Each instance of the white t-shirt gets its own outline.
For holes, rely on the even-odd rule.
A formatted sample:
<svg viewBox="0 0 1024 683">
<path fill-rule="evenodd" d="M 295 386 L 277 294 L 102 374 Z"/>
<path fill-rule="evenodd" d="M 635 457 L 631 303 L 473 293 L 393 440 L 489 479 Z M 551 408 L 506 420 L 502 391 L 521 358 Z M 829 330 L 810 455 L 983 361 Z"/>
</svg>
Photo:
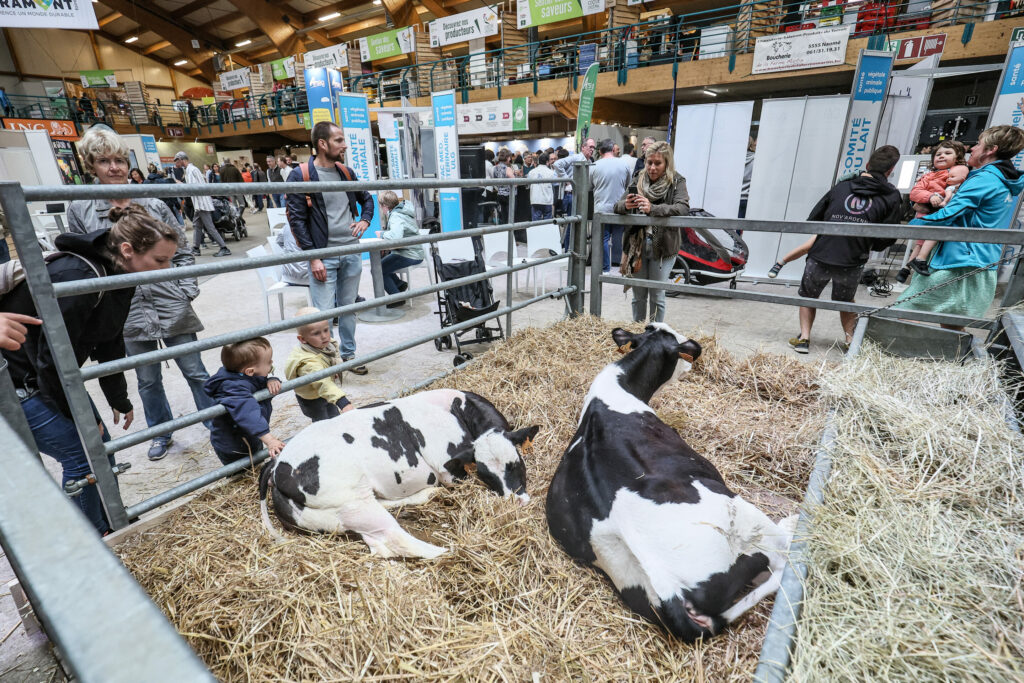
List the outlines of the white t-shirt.
<svg viewBox="0 0 1024 683">
<path fill-rule="evenodd" d="M 555 183 L 549 184 L 545 183 L 530 186 L 530 202 L 534 205 L 544 205 L 549 206 L 553 204 L 554 200 L 554 187 Z M 557 175 L 554 170 L 545 165 L 541 165 L 534 168 L 530 171 L 527 177 L 531 179 L 557 179 Z"/>
</svg>

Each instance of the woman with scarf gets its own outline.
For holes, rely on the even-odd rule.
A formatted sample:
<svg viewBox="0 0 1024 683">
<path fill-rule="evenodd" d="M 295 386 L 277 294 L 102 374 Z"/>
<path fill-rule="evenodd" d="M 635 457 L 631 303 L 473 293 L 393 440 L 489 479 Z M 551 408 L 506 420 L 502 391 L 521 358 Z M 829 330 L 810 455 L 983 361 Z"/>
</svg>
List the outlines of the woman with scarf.
<svg viewBox="0 0 1024 683">
<path fill-rule="evenodd" d="M 640 213 L 654 217 L 689 216 L 689 200 L 685 179 L 674 171 L 672 148 L 665 141 L 652 143 L 647 149 L 643 168 L 633 176 L 633 181 L 622 199 L 615 204 L 614 211 L 619 214 Z M 630 226 L 624 234 L 620 272 L 625 277 L 654 280 L 667 280 L 681 245 L 681 228 L 652 225 L 642 226 Z M 654 321 L 661 322 L 665 319 L 665 291 L 635 286 L 632 305 L 634 322 L 648 319 L 648 300 Z"/>
</svg>

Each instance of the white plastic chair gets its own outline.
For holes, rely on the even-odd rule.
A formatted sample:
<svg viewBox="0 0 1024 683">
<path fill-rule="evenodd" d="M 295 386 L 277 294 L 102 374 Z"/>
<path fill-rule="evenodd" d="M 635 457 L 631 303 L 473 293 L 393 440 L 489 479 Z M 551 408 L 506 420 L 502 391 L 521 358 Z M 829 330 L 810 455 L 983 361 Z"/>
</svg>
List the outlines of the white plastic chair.
<svg viewBox="0 0 1024 683">
<path fill-rule="evenodd" d="M 279 255 L 285 253 L 283 248 L 277 243 L 277 238 L 272 235 L 267 237 L 267 245 L 271 254 Z"/>
<path fill-rule="evenodd" d="M 561 253 L 561 242 L 558 225 L 554 224 L 545 224 L 527 228 L 527 257 L 523 261 L 529 263 L 553 255 Z M 562 260 L 535 266 L 527 270 L 527 285 L 528 287 L 531 274 L 534 281 L 534 296 L 537 296 L 538 284 L 538 276 L 541 293 L 546 293 L 546 281 L 548 273 L 555 272 L 558 276 L 558 283 L 560 287 L 562 280 L 561 273 L 567 271 L 566 264 Z"/>
<path fill-rule="evenodd" d="M 283 281 L 281 268 L 277 266 L 260 266 L 255 269 L 256 275 L 264 294 L 263 299 L 267 322 L 270 323 L 270 307 L 269 302 L 270 296 L 278 296 L 280 319 L 285 320 L 283 296 L 284 291 L 292 287 L 300 287 Z M 263 244 L 246 250 L 247 257 L 257 257 L 269 255 Z M 308 287 L 303 287 L 306 291 L 307 302 L 311 302 L 311 295 Z"/>
<path fill-rule="evenodd" d="M 484 258 L 487 269 L 492 270 L 508 266 L 508 233 L 492 233 L 483 235 Z M 521 271 L 515 271 L 514 276 L 514 288 L 519 290 L 519 278 Z M 512 262 L 514 264 L 526 262 L 523 257 L 514 254 Z"/>
<path fill-rule="evenodd" d="M 275 237 L 285 226 L 288 226 L 287 214 L 285 208 L 267 208 L 266 211 L 271 237 Z"/>
</svg>

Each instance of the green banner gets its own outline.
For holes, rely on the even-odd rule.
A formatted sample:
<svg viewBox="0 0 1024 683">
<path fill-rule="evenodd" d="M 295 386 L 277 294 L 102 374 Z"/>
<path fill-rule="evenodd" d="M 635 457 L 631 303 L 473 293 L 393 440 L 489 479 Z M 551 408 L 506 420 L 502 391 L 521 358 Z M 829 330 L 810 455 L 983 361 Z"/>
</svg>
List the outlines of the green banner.
<svg viewBox="0 0 1024 683">
<path fill-rule="evenodd" d="M 274 80 L 285 80 L 295 77 L 295 57 L 289 57 L 271 61 L 271 68 Z"/>
<path fill-rule="evenodd" d="M 79 71 L 82 86 L 88 88 L 98 87 L 101 88 L 113 88 L 117 87 L 117 82 L 114 70 L 94 70 L 90 71 Z"/>
<path fill-rule="evenodd" d="M 414 48 L 413 31 L 411 27 L 406 27 L 393 30 L 359 39 L 361 58 L 364 62 L 389 58 L 412 52 Z"/>
<path fill-rule="evenodd" d="M 583 142 L 588 138 L 590 129 L 600 63 L 594 61 L 588 68 L 582 82 L 577 117 L 576 150 L 581 150 Z"/>
<path fill-rule="evenodd" d="M 606 0 L 517 0 L 517 28 L 522 29 L 577 18 L 588 15 L 604 12 L 606 8 Z"/>
<path fill-rule="evenodd" d="M 528 105 L 528 98 L 523 97 L 521 98 L 513 98 L 513 131 L 529 131 Z"/>
</svg>

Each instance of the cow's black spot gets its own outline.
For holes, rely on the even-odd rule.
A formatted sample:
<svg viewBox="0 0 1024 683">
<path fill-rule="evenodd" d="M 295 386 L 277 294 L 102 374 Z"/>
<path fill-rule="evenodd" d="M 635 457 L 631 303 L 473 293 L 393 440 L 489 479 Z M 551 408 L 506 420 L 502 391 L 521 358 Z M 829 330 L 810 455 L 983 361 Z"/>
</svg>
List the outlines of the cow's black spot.
<svg viewBox="0 0 1024 683">
<path fill-rule="evenodd" d="M 418 462 L 419 449 L 425 445 L 425 439 L 421 431 L 412 427 L 404 418 L 399 408 L 391 407 L 384 411 L 382 417 L 374 419 L 372 427 L 377 436 L 372 437 L 371 442 L 372 447 L 384 449 L 393 461 L 397 462 L 404 456 L 410 467 L 415 467 Z"/>
<path fill-rule="evenodd" d="M 473 443 L 473 439 L 468 433 L 464 433 L 462 441 L 459 443 L 450 443 L 447 447 L 447 452 L 450 458 L 457 457 L 459 454 L 472 449 Z"/>
<path fill-rule="evenodd" d="M 396 471 L 394 474 L 396 481 L 397 485 L 402 483 L 402 479 L 400 473 Z"/>
<path fill-rule="evenodd" d="M 721 631 L 726 621 L 716 614 L 707 614 L 711 618 L 713 628 L 709 630 L 694 622 L 688 615 L 685 600 L 678 597 L 674 597 L 662 603 L 661 607 L 657 610 L 657 619 L 653 620 L 661 625 L 677 637 L 688 643 L 692 643 L 702 637 L 708 638 Z M 695 608 L 701 614 L 706 614 L 701 611 L 695 604 Z"/>
<path fill-rule="evenodd" d="M 351 444 L 354 442 L 354 438 L 351 434 L 347 433 L 343 433 L 343 439 L 344 439 L 346 443 Z"/>
<path fill-rule="evenodd" d="M 504 495 L 505 491 L 501 479 L 484 464 L 477 461 L 477 476 L 489 489 L 500 495 Z"/>
<path fill-rule="evenodd" d="M 281 462 L 274 471 L 274 482 L 276 489 L 281 491 L 283 495 L 301 505 L 305 505 L 306 499 L 306 494 L 317 495 L 320 486 L 319 479 L 319 455 L 314 455 L 294 469 L 288 462 Z"/>
<path fill-rule="evenodd" d="M 464 391 L 465 401 L 461 397 L 454 399 L 450 410 L 463 428 L 471 436 L 470 440 L 477 438 L 491 429 L 501 432 L 508 431 L 509 425 L 505 418 L 488 400 L 477 394 Z"/>
<path fill-rule="evenodd" d="M 506 463 L 504 475 L 504 481 L 506 489 L 516 494 L 522 494 L 526 493 L 526 470 L 525 465 L 521 458 L 517 457 L 515 461 Z"/>
<path fill-rule="evenodd" d="M 427 484 L 430 485 L 434 485 L 436 482 L 436 477 L 435 475 L 432 471 L 428 476 L 427 480 Z"/>
<path fill-rule="evenodd" d="M 274 487 L 271 491 L 275 513 L 279 520 L 286 529 L 297 531 L 304 531 L 298 524 L 295 515 L 296 511 L 301 512 L 304 508 L 304 504 L 293 500 L 285 496 L 278 488 Z"/>
<path fill-rule="evenodd" d="M 696 585 L 690 593 L 690 599 L 698 612 L 714 617 L 720 615 L 731 607 L 741 598 L 752 590 L 756 585 L 755 579 L 764 572 L 769 571 L 769 559 L 764 553 L 756 552 L 749 555 L 740 555 L 728 570 L 713 574 Z"/>
</svg>

